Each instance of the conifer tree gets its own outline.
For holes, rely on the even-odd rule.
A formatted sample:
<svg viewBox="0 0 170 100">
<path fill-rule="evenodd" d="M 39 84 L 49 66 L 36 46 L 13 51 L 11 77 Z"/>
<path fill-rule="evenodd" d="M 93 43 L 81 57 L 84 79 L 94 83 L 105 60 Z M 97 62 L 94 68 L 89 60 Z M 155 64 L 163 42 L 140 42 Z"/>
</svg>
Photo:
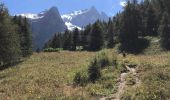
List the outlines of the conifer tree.
<svg viewBox="0 0 170 100">
<path fill-rule="evenodd" d="M 16 27 L 12 22 L 12 21 L 8 13 L 8 11 L 6 7 L 2 4 L 0 4 L 0 66 L 4 65 L 8 65 L 13 64 L 20 60 L 21 56 L 20 55 L 20 48 L 19 37 L 17 33 L 16 32 Z"/>
<path fill-rule="evenodd" d="M 162 48 L 166 50 L 170 50 L 170 17 L 168 13 L 168 12 L 165 11 L 162 17 L 162 18 L 159 28 L 160 37 L 161 37 L 160 43 Z"/>
<path fill-rule="evenodd" d="M 147 36 L 154 36 L 158 35 L 157 31 L 158 27 L 158 22 L 157 22 L 155 13 L 151 4 L 150 4 L 146 10 L 146 25 L 145 23 L 146 27 L 145 25 L 146 30 L 145 31 Z"/>
<path fill-rule="evenodd" d="M 87 26 L 86 25 L 85 29 L 82 34 L 82 43 L 83 49 L 87 50 L 89 45 L 89 36 L 91 32 L 91 26 L 92 28 L 91 24 Z"/>
<path fill-rule="evenodd" d="M 73 50 L 76 50 L 76 48 L 79 44 L 80 42 L 80 37 L 78 28 L 75 28 L 73 32 Z"/>
<path fill-rule="evenodd" d="M 19 35 L 20 44 L 21 48 L 22 56 L 25 57 L 30 56 L 32 54 L 33 50 L 32 45 L 33 47 L 32 42 L 32 33 L 31 33 L 29 24 L 27 18 L 23 18 L 20 16 L 15 16 L 13 17 L 13 21 L 18 27 L 17 32 Z"/>
<path fill-rule="evenodd" d="M 56 48 L 62 48 L 63 46 L 62 37 L 61 33 L 56 33 L 58 34 L 55 34 L 51 42 L 51 46 L 49 47 Z"/>
<path fill-rule="evenodd" d="M 24 20 L 23 33 L 23 40 L 24 38 L 23 43 L 24 41 L 23 46 L 23 53 L 24 51 L 23 55 L 24 57 L 29 56 L 31 55 L 33 51 L 32 44 L 32 34 L 31 33 L 29 24 L 27 18 L 22 19 Z"/>
<path fill-rule="evenodd" d="M 66 30 L 63 37 L 64 38 L 63 42 L 64 41 L 63 45 L 63 49 L 66 50 L 70 50 L 72 45 L 72 36 L 70 32 L 68 31 L 70 30 Z"/>
<path fill-rule="evenodd" d="M 107 40 L 108 38 L 107 43 L 108 41 L 107 46 L 109 48 L 113 48 L 114 46 L 114 29 L 113 22 L 111 21 L 109 21 L 108 30 L 107 34 L 108 34 Z"/>
<path fill-rule="evenodd" d="M 89 50 L 95 51 L 100 50 L 103 48 L 104 44 L 104 34 L 100 25 L 99 21 L 98 21 L 95 23 L 94 24 L 92 28 L 92 30 L 90 36 Z"/>
<path fill-rule="evenodd" d="M 135 52 L 137 48 L 137 42 L 138 38 L 139 26 L 140 16 L 137 9 L 136 10 L 137 2 L 136 0 L 131 1 L 133 2 L 128 1 L 127 6 L 125 8 L 124 12 L 122 14 L 121 20 L 120 31 L 119 36 L 120 46 L 120 50 L 122 51 Z"/>
</svg>

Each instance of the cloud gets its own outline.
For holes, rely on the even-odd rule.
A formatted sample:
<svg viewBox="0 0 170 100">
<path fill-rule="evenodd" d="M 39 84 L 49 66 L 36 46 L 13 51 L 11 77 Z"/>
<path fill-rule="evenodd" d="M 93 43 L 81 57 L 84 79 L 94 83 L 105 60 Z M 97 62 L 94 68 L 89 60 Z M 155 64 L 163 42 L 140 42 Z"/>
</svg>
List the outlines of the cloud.
<svg viewBox="0 0 170 100">
<path fill-rule="evenodd" d="M 124 7 L 126 6 L 127 2 L 125 1 L 120 1 L 120 5 Z"/>
</svg>

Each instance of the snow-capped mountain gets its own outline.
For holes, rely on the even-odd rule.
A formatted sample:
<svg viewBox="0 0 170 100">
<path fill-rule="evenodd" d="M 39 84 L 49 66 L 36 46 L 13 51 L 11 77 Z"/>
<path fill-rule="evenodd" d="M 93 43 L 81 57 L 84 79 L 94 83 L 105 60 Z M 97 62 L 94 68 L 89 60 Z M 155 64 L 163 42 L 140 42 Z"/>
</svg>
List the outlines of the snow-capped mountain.
<svg viewBox="0 0 170 100">
<path fill-rule="evenodd" d="M 104 13 L 105 12 L 99 13 L 95 7 L 91 7 L 90 9 L 81 10 L 72 12 L 73 13 L 63 15 L 61 16 L 57 8 L 55 7 L 53 7 L 48 10 L 46 10 L 38 14 L 27 13 L 25 14 L 19 14 L 16 16 L 22 16 L 27 18 L 30 20 L 31 28 L 33 33 L 35 50 L 37 48 L 43 48 L 44 44 L 53 36 L 54 36 L 54 34 L 58 32 L 62 32 L 67 29 L 72 30 L 75 28 L 78 28 L 79 30 L 83 29 L 86 25 L 91 24 L 98 20 L 102 20 L 106 21 L 108 20 L 108 16 Z"/>
<path fill-rule="evenodd" d="M 53 7 L 48 10 L 42 12 L 38 14 L 20 14 L 20 15 L 29 19 L 30 20 L 31 28 L 31 29 L 33 33 L 33 40 L 35 49 L 38 48 L 43 48 L 44 44 L 51 38 L 53 37 L 55 33 L 60 32 L 64 32 L 67 28 L 64 21 L 63 21 L 57 8 L 55 7 Z"/>
<path fill-rule="evenodd" d="M 91 23 L 91 24 L 95 22 L 97 20 L 102 20 L 106 21 L 108 20 L 108 16 L 103 12 L 99 13 L 95 7 L 93 5 L 90 9 L 80 10 L 72 12 L 72 13 L 61 15 L 61 17 L 65 23 L 65 24 L 69 30 L 72 30 L 77 27 L 77 28 L 81 30 L 82 28 Z M 44 11 L 38 14 L 27 13 L 25 14 L 18 14 L 24 17 L 26 17 L 30 19 L 35 21 L 44 17 L 46 12 L 49 10 L 45 10 L 47 11 Z"/>
<path fill-rule="evenodd" d="M 103 12 L 101 13 L 100 14 L 94 6 L 89 9 L 82 10 L 71 12 L 73 13 L 63 15 L 61 16 L 64 22 L 66 23 L 70 23 L 75 26 L 81 27 L 85 27 L 87 25 L 91 23 L 93 23 L 98 20 L 102 20 L 106 21 L 108 20 L 108 16 Z"/>
</svg>

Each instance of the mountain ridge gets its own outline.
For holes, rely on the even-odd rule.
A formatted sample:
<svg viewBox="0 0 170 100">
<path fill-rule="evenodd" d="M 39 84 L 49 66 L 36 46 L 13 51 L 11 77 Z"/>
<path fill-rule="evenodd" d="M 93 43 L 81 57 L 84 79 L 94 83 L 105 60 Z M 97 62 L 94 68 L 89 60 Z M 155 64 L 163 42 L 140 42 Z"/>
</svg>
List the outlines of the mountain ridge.
<svg viewBox="0 0 170 100">
<path fill-rule="evenodd" d="M 63 32 L 67 29 L 71 30 L 71 31 L 76 28 L 77 28 L 80 30 L 84 29 L 82 28 L 89 24 L 92 24 L 98 20 L 102 20 L 106 21 L 109 19 L 107 15 L 103 12 L 99 13 L 97 9 L 93 6 L 89 9 L 86 9 L 82 10 L 74 11 L 71 13 L 63 15 L 61 15 L 57 7 L 52 7 L 49 9 L 41 12 L 37 14 L 25 13 L 27 14 L 17 14 L 17 16 L 20 16 L 28 18 L 30 22 L 31 29 L 33 33 L 33 39 L 34 47 L 35 49 L 39 48 L 42 49 L 46 42 L 57 33 L 59 32 Z"/>
</svg>

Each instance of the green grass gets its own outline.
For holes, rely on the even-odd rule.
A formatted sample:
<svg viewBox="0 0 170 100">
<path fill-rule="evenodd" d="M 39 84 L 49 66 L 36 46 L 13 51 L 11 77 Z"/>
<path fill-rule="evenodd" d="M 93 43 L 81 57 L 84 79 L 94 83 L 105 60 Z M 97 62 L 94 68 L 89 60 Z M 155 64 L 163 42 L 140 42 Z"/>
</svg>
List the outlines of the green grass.
<svg viewBox="0 0 170 100">
<path fill-rule="evenodd" d="M 141 79 L 141 84 L 138 86 L 134 86 L 136 87 L 131 86 L 127 87 L 127 88 L 122 96 L 122 100 L 169 100 L 170 98 L 170 60 L 170 52 L 161 52 L 163 53 L 144 55 L 129 55 L 127 59 L 126 60 L 133 63 L 137 63 L 139 66 L 137 70 L 140 81 Z M 133 77 L 129 77 L 131 78 L 128 78 L 131 82 L 132 78 Z"/>
<path fill-rule="evenodd" d="M 16 99 L 14 100 L 23 99 L 29 99 L 33 98 L 34 99 L 39 98 L 43 99 L 42 98 L 46 99 L 51 98 L 56 99 L 54 98 L 62 97 L 66 98 L 68 96 L 75 94 L 79 95 L 79 88 L 74 88 L 71 86 L 75 73 L 80 70 L 87 69 L 85 66 L 90 62 L 91 58 L 96 54 L 93 52 L 74 52 L 62 51 L 64 52 L 56 53 L 36 53 L 34 54 L 28 59 L 22 63 L 18 65 L 2 71 L 0 71 L 0 99 L 6 100 L 7 99 Z"/>
<path fill-rule="evenodd" d="M 128 54 L 126 58 L 123 58 L 122 55 L 117 53 L 115 49 L 110 49 L 105 51 L 111 56 L 115 55 L 117 56 L 118 66 L 116 67 L 111 66 L 105 67 L 101 70 L 101 77 L 94 83 L 89 83 L 83 87 L 79 86 L 73 87 L 73 80 L 76 73 L 82 71 L 86 73 L 88 66 L 93 58 L 99 53 L 97 52 L 88 52 L 84 51 L 80 52 L 72 52 L 66 51 L 56 52 L 46 53 L 48 52 L 39 53 L 35 53 L 29 58 L 20 64 L 4 70 L 0 70 L 0 100 L 30 100 L 40 99 L 40 100 L 44 99 L 69 100 L 79 100 L 81 99 L 90 100 L 98 98 L 102 96 L 108 96 L 113 93 L 116 92 L 117 88 L 118 79 L 121 72 L 126 72 L 127 70 L 124 65 L 125 62 L 129 64 L 138 64 L 137 70 L 137 74 L 141 81 L 140 85 L 136 86 L 132 85 L 134 77 L 129 75 L 126 78 L 127 82 L 127 86 L 122 96 L 122 100 L 169 100 L 170 98 L 170 52 L 164 52 L 159 48 L 159 44 L 157 38 L 145 37 L 151 41 L 151 43 L 149 47 L 145 49 L 143 53 L 138 55 Z"/>
</svg>

